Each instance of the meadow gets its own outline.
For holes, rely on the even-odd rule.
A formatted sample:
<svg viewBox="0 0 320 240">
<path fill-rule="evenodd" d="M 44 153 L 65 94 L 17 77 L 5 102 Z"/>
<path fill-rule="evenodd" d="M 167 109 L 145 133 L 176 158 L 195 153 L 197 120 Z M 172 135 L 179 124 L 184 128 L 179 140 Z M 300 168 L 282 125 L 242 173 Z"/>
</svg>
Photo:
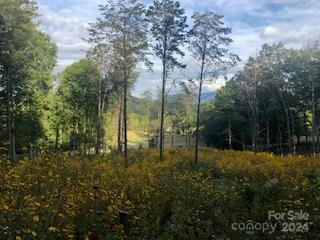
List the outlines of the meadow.
<svg viewBox="0 0 320 240">
<path fill-rule="evenodd" d="M 98 239 L 104 240 L 127 239 L 249 239 L 320 239 L 320 181 L 319 176 L 320 158 L 312 158 L 300 156 L 287 156 L 283 158 L 267 153 L 254 154 L 250 152 L 222 151 L 210 149 L 202 149 L 200 153 L 200 162 L 196 165 L 192 164 L 193 151 L 184 149 L 165 151 L 165 161 L 158 161 L 158 150 L 131 150 L 128 165 L 116 153 L 90 159 L 79 156 L 57 155 L 50 155 L 39 157 L 34 161 L 23 159 L 16 166 L 3 159 L 0 163 L 0 239 L 30 240 L 35 239 Z M 298 213 L 290 220 L 288 213 L 283 220 L 268 219 L 269 211 Z M 258 229 L 256 223 L 278 224 L 274 232 Z M 302 219 L 298 212 L 308 215 L 307 219 Z M 285 230 L 287 222 L 290 226 Z M 250 223 L 254 225 L 252 230 Z"/>
</svg>

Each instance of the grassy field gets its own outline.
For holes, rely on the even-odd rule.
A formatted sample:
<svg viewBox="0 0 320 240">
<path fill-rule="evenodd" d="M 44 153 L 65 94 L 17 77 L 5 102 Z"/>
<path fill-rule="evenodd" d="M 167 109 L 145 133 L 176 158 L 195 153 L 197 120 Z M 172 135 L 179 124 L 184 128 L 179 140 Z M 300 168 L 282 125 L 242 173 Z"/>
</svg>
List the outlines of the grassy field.
<svg viewBox="0 0 320 240">
<path fill-rule="evenodd" d="M 89 160 L 76 157 L 72 159 L 63 155 L 44 156 L 33 162 L 26 159 L 13 166 L 3 159 L 0 164 L 0 239 L 51 239 L 97 239 L 101 240 L 122 239 L 173 239 L 189 240 L 200 239 L 313 239 L 320 239 L 320 158 L 311 158 L 299 156 L 282 158 L 269 154 L 255 154 L 248 152 L 234 152 L 203 149 L 200 153 L 200 161 L 198 165 L 192 164 L 193 153 L 189 150 L 180 149 L 165 152 L 165 161 L 161 162 L 157 160 L 158 152 L 154 150 L 130 151 L 130 163 L 126 166 L 120 156 L 111 154 L 107 156 Z M 281 211 L 283 218 L 275 219 Z"/>
<path fill-rule="evenodd" d="M 133 131 L 128 131 L 128 147 L 131 148 L 140 148 L 140 146 L 145 149 L 148 148 L 148 138 L 146 133 L 141 133 Z"/>
<path fill-rule="evenodd" d="M 143 133 L 134 131 L 128 131 L 128 146 L 131 148 L 136 148 L 134 149 L 140 148 L 140 146 L 146 150 L 149 146 L 147 133 Z M 172 143 L 172 139 L 171 135 L 167 134 L 166 133 L 164 140 L 164 144 L 165 148 L 182 148 L 186 147 L 186 136 L 184 135 L 174 135 L 173 140 L 173 146 Z M 195 144 L 195 137 L 190 137 L 190 146 L 194 146 Z M 199 142 L 200 146 L 205 146 L 205 144 L 201 141 Z"/>
</svg>

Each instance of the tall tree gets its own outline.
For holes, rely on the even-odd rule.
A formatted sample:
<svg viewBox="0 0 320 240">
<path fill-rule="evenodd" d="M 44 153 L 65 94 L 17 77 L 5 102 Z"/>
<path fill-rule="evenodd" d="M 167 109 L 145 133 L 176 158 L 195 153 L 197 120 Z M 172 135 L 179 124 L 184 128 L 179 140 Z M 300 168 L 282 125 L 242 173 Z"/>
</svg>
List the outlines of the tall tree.
<svg viewBox="0 0 320 240">
<path fill-rule="evenodd" d="M 190 49 L 195 59 L 200 62 L 200 70 L 197 77 L 199 86 L 197 109 L 196 134 L 195 155 L 195 163 L 199 162 L 198 161 L 199 136 L 200 118 L 200 112 L 202 88 L 205 80 L 215 78 L 224 70 L 228 67 L 233 65 L 238 61 L 238 57 L 230 53 L 226 47 L 233 41 L 228 36 L 231 32 L 231 28 L 225 27 L 222 20 L 223 16 L 218 15 L 213 12 L 206 12 L 204 13 L 195 13 L 192 17 L 194 24 L 189 34 L 191 39 L 190 42 Z"/>
<path fill-rule="evenodd" d="M 95 125 L 98 108 L 96 99 L 98 99 L 99 91 L 100 75 L 96 66 L 90 61 L 85 59 L 77 62 L 67 67 L 61 74 L 61 82 L 58 90 L 60 95 L 64 100 L 65 104 L 64 108 L 67 108 L 70 115 L 69 130 L 70 128 L 70 142 L 74 150 L 79 150 L 79 147 L 87 143 L 86 139 L 89 137 L 91 138 L 95 137 L 91 133 L 90 129 L 93 129 Z M 96 136 L 100 133 L 96 132 Z"/>
<path fill-rule="evenodd" d="M 4 102 L 5 109 L 6 127 L 8 134 L 8 152 L 11 160 L 15 162 L 16 156 L 16 142 L 17 132 L 15 129 L 17 122 L 15 119 L 19 110 L 20 123 L 24 123 L 26 119 L 40 128 L 39 121 L 40 116 L 39 111 L 35 114 L 31 113 L 32 109 L 35 105 L 35 100 L 39 98 L 42 93 L 46 93 L 48 87 L 47 83 L 51 80 L 49 75 L 55 63 L 55 56 L 56 52 L 55 47 L 47 36 L 37 30 L 37 26 L 34 20 L 36 13 L 36 5 L 34 1 L 9 0 L 11 1 L 0 0 L 0 94 Z M 33 132 L 28 131 L 29 135 L 26 139 L 31 142 L 37 140 L 33 136 Z"/>
<path fill-rule="evenodd" d="M 147 38 L 147 23 L 145 20 L 145 7 L 137 0 L 116 0 L 118 1 L 109 0 L 105 6 L 101 6 L 100 9 L 102 14 L 102 18 L 98 19 L 96 23 L 92 25 L 93 33 L 95 34 L 106 43 L 113 52 L 113 54 L 121 66 L 123 86 L 123 95 L 122 93 L 124 136 L 124 156 L 126 160 L 128 156 L 127 145 L 128 140 L 127 133 L 127 105 L 129 82 L 130 78 L 133 73 L 136 66 L 139 62 L 144 62 L 148 64 L 146 57 L 148 47 Z"/>
<path fill-rule="evenodd" d="M 104 136 L 103 129 L 103 114 L 106 110 L 107 100 L 107 96 L 113 87 L 112 79 L 111 79 L 113 67 L 112 56 L 111 54 L 112 52 L 107 44 L 101 43 L 99 38 L 96 38 L 95 34 L 91 30 L 91 37 L 90 41 L 95 43 L 95 46 L 89 51 L 87 55 L 96 66 L 100 73 L 99 82 L 97 86 L 97 106 L 96 127 L 95 125 L 97 135 L 96 136 L 95 150 L 96 154 L 100 153 L 101 144 L 102 144 Z"/>
<path fill-rule="evenodd" d="M 157 57 L 159 57 L 162 63 L 162 80 L 161 103 L 160 130 L 160 160 L 163 160 L 164 136 L 164 119 L 165 107 L 166 85 L 168 74 L 171 71 L 175 68 L 183 68 L 186 66 L 179 62 L 176 56 L 184 56 L 184 54 L 180 47 L 186 40 L 185 30 L 187 26 L 186 21 L 185 10 L 180 7 L 180 3 L 178 1 L 168 0 L 155 0 L 152 6 L 149 7 L 148 14 L 148 18 L 151 25 L 151 32 L 154 42 L 153 49 Z"/>
</svg>

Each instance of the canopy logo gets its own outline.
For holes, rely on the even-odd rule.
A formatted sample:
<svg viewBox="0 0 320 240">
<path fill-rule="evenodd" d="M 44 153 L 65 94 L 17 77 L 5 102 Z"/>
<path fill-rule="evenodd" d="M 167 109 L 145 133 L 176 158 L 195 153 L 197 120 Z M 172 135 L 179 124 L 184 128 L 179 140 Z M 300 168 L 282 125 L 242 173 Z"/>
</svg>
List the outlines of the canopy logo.
<svg viewBox="0 0 320 240">
<path fill-rule="evenodd" d="M 274 233 L 277 227 L 277 223 L 272 224 L 274 223 L 264 222 L 262 223 L 258 222 L 254 222 L 253 220 L 249 220 L 245 222 L 235 223 L 234 222 L 231 226 L 233 231 L 244 231 L 249 234 L 258 231 L 262 231 L 263 233 L 267 232 L 271 234 Z"/>
<path fill-rule="evenodd" d="M 243 221 L 238 223 L 232 223 L 231 228 L 235 231 L 244 231 L 248 234 L 251 234 L 255 232 L 260 232 L 273 234 L 277 229 L 281 232 L 302 233 L 309 232 L 309 219 L 310 215 L 308 213 L 301 210 L 299 211 L 290 210 L 286 212 L 278 212 L 271 209 L 268 213 L 267 221 L 263 222 L 255 222 L 252 220 Z"/>
</svg>

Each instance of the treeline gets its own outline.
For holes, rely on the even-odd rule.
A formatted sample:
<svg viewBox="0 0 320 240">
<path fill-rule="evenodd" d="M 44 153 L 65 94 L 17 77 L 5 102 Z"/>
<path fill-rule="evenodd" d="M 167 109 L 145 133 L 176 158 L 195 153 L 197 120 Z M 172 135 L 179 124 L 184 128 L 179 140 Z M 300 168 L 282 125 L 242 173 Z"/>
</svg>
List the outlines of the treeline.
<svg viewBox="0 0 320 240">
<path fill-rule="evenodd" d="M 240 59 L 229 51 L 231 28 L 224 25 L 223 17 L 213 12 L 193 13 L 191 26 L 187 26 L 187 17 L 178 0 L 156 0 L 148 8 L 137 0 L 108 0 L 100 8 L 101 16 L 90 27 L 87 41 L 92 45 L 85 58 L 69 66 L 56 77 L 52 73 L 56 60 L 56 46 L 47 35 L 39 31 L 36 20 L 37 10 L 35 1 L 11 0 L 0 0 L 0 101 L 1 109 L 0 140 L 1 152 L 7 153 L 14 162 L 18 153 L 35 155 L 36 151 L 67 151 L 85 154 L 101 153 L 114 148 L 127 159 L 129 130 L 146 132 L 149 138 L 158 137 L 159 158 L 162 159 L 165 133 L 186 135 L 186 146 L 190 147 L 190 138 L 195 137 L 195 163 L 198 159 L 198 148 L 201 138 L 209 145 L 239 149 L 247 149 L 250 144 L 253 151 L 262 151 L 295 152 L 298 145 L 307 148 L 311 142 L 312 152 L 316 152 L 319 145 L 319 49 L 317 45 L 300 50 L 287 49 L 280 45 L 264 45 L 258 57 L 249 59 L 243 70 L 238 73 L 220 90 L 213 101 L 202 103 L 203 98 L 202 93 L 205 82 L 212 82 L 219 77 L 227 75 L 229 69 L 235 66 Z M 144 68 L 152 70 L 153 65 L 150 61 L 152 57 L 161 60 L 162 84 L 158 92 L 145 92 L 140 100 L 131 96 L 131 92 L 139 74 L 136 69 Z M 183 57 L 187 52 L 193 60 L 189 67 L 195 70 L 180 81 L 173 78 L 173 70 L 187 68 L 183 61 Z"/>
<path fill-rule="evenodd" d="M 100 6 L 101 17 L 94 23 L 90 24 L 88 41 L 92 47 L 87 53 L 86 58 L 67 67 L 59 76 L 57 81 L 53 81 L 51 73 L 56 57 L 56 49 L 47 36 L 37 30 L 36 18 L 36 3 L 32 1 L 12 0 L 8 1 L 0 0 L 1 30 L 1 103 L 6 111 L 1 113 L 2 119 L 1 132 L 3 137 L 2 146 L 14 162 L 16 153 L 33 152 L 35 148 L 50 148 L 57 151 L 63 149 L 83 152 L 85 154 L 92 149 L 98 154 L 106 145 L 107 131 L 116 132 L 117 149 L 127 159 L 128 145 L 128 104 L 131 98 L 130 92 L 137 77 L 137 66 L 144 65 L 151 69 L 153 64 L 149 60 L 153 56 L 160 60 L 162 71 L 162 86 L 158 96 L 159 109 L 155 110 L 159 124 L 152 133 L 159 136 L 160 159 L 163 158 L 164 135 L 168 121 L 173 130 L 178 125 L 185 124 L 184 129 L 190 129 L 191 110 L 185 112 L 186 120 L 182 123 L 178 120 L 168 120 L 170 115 L 178 116 L 174 103 L 169 110 L 166 105 L 170 90 L 177 82 L 170 83 L 169 75 L 174 69 L 185 68 L 181 58 L 185 55 L 184 49 L 188 48 L 199 68 L 196 74 L 187 77 L 196 81 L 199 93 L 195 130 L 197 146 L 200 126 L 200 106 L 202 86 L 205 80 L 216 77 L 239 60 L 237 56 L 230 54 L 227 48 L 232 40 L 228 37 L 231 32 L 229 27 L 224 26 L 223 17 L 212 12 L 196 13 L 192 15 L 193 25 L 187 27 L 187 17 L 179 2 L 171 0 L 156 0 L 148 8 L 137 0 L 108 0 L 105 5 Z M 148 105 L 148 122 L 154 118 Z M 149 122 L 148 128 L 149 136 L 151 130 Z M 183 89 L 188 92 L 186 83 Z"/>
<path fill-rule="evenodd" d="M 280 154 L 302 152 L 311 152 L 315 154 L 319 151 L 320 95 L 320 51 L 319 44 L 315 43 L 302 49 L 288 49 L 281 44 L 263 45 L 258 55 L 249 59 L 242 70 L 235 75 L 223 88 L 218 91 L 214 101 L 207 104 L 203 111 L 205 116 L 203 134 L 208 144 L 223 148 L 248 149 L 255 151 L 272 151 Z"/>
</svg>

